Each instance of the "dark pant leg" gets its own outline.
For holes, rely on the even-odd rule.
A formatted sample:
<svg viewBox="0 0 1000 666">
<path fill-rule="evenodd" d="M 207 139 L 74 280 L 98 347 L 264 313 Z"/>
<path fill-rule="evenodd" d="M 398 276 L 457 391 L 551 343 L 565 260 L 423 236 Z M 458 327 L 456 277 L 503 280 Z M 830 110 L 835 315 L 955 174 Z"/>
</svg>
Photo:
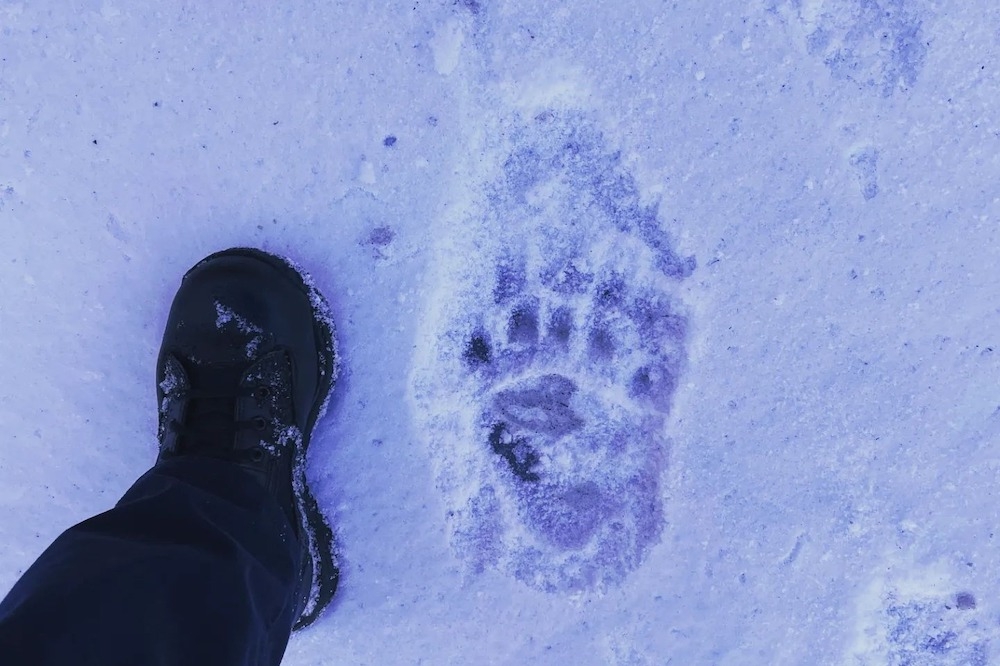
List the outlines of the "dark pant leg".
<svg viewBox="0 0 1000 666">
<path fill-rule="evenodd" d="M 283 511 L 260 485 L 234 464 L 207 458 L 189 457 L 164 462 L 143 475 L 113 509 L 70 528 L 55 541 L 24 574 L 0 605 L 0 663 L 9 666 L 88 665 L 253 666 L 279 664 L 293 625 L 301 554 L 296 536 Z"/>
</svg>

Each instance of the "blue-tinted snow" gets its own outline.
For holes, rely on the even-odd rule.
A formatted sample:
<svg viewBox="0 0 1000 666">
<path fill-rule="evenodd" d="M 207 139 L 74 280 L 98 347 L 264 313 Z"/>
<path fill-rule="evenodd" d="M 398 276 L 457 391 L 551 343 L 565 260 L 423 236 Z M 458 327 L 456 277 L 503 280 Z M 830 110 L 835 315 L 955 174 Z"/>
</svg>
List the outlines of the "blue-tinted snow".
<svg viewBox="0 0 1000 666">
<path fill-rule="evenodd" d="M 155 457 L 154 361 L 171 296 L 184 269 L 221 246 L 251 244 L 293 256 L 331 300 L 343 359 L 339 387 L 310 454 L 309 478 L 335 529 L 344 575 L 331 612 L 290 643 L 286 664 L 986 664 L 998 661 L 997 553 L 998 331 L 998 10 L 989 3 L 802 0 L 732 3 L 462 1 L 397 5 L 235 6 L 224 3 L 5 2 L 0 11 L 0 419 L 4 432 L 0 461 L 0 589 L 6 589 L 62 528 L 110 506 Z"/>
</svg>

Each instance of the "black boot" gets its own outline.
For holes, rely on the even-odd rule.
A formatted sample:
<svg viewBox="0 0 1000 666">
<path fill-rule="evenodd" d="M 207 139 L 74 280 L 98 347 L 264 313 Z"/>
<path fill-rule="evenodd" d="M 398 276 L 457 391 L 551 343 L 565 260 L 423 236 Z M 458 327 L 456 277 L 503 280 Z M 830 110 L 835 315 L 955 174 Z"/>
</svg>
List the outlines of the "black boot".
<svg viewBox="0 0 1000 666">
<path fill-rule="evenodd" d="M 339 573 L 332 550 L 332 533 L 307 485 L 304 472 L 305 456 L 314 424 L 324 411 L 338 367 L 332 326 L 325 300 L 297 269 L 281 258 L 254 249 L 236 248 L 213 254 L 197 264 L 184 277 L 169 314 L 157 367 L 160 452 L 156 466 L 181 457 L 203 456 L 226 461 L 246 471 L 276 499 L 294 527 L 303 553 L 295 629 L 313 622 L 332 599 Z"/>
</svg>

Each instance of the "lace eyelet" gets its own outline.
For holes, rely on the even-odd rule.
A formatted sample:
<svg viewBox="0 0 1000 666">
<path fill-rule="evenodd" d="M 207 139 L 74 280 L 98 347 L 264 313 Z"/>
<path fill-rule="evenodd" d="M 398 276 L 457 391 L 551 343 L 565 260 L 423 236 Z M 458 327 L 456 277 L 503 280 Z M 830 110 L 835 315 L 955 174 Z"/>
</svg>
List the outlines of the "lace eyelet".
<svg viewBox="0 0 1000 666">
<path fill-rule="evenodd" d="M 252 462 L 258 463 L 262 461 L 265 457 L 265 453 L 261 447 L 255 447 L 250 450 L 250 458 Z"/>
<path fill-rule="evenodd" d="M 262 385 L 257 387 L 254 391 L 254 396 L 258 401 L 262 401 L 268 399 L 271 394 L 271 389 L 267 386 Z"/>
<path fill-rule="evenodd" d="M 252 418 L 251 422 L 253 426 L 256 430 L 261 431 L 265 430 L 267 426 L 267 420 L 260 416 Z"/>
</svg>

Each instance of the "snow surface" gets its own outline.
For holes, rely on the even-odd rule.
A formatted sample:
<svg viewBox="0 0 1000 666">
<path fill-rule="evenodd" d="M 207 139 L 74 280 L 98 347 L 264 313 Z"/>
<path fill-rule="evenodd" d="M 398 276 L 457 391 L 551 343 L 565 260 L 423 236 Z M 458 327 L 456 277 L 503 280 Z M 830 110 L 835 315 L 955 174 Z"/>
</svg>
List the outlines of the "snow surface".
<svg viewBox="0 0 1000 666">
<path fill-rule="evenodd" d="M 329 299 L 338 329 L 342 376 L 310 450 L 308 477 L 336 532 L 342 577 L 333 607 L 312 627 L 292 637 L 284 664 L 1000 664 L 996 486 L 1000 435 L 1000 270 L 999 10 L 993 3 L 884 0 L 751 0 L 739 3 L 462 1 L 431 3 L 129 3 L 54 1 L 0 3 L 0 425 L 0 590 L 6 590 L 63 528 L 110 507 L 156 456 L 155 358 L 171 298 L 182 274 L 201 257 L 230 245 L 253 245 L 294 258 Z"/>
</svg>

